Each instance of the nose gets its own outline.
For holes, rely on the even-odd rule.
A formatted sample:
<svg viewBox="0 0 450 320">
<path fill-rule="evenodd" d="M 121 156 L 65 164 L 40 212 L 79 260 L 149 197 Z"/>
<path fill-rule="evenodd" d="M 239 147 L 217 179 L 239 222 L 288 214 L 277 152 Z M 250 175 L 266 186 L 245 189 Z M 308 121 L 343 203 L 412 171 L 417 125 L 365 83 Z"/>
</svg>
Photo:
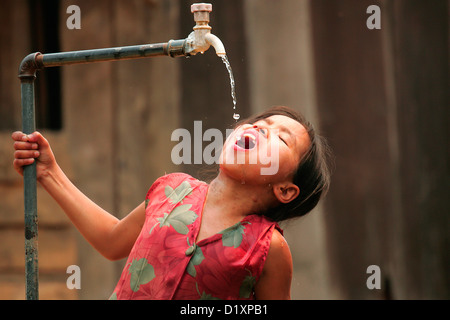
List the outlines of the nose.
<svg viewBox="0 0 450 320">
<path fill-rule="evenodd" d="M 263 126 L 258 125 L 254 124 L 256 125 L 252 125 L 252 128 L 256 130 L 261 133 L 261 134 L 267 138 L 268 136 L 268 132 L 269 132 L 268 128 L 267 128 Z"/>
</svg>

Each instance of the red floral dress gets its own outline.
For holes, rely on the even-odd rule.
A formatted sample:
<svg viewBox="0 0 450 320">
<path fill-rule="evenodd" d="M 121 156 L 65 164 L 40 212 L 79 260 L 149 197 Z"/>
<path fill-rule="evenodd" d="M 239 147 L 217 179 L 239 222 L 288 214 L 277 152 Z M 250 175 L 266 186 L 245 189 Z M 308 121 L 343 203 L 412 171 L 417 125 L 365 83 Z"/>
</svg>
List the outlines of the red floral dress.
<svg viewBox="0 0 450 320">
<path fill-rule="evenodd" d="M 146 218 L 144 226 L 131 251 L 119 281 L 110 299 L 226 299 L 254 299 L 254 287 L 262 271 L 269 248 L 272 234 L 275 228 L 282 232 L 277 223 L 259 215 L 248 215 L 238 223 L 214 235 L 196 242 L 200 226 L 202 212 L 208 188 L 207 184 L 183 173 L 172 173 L 164 176 L 155 181 L 146 195 Z"/>
</svg>

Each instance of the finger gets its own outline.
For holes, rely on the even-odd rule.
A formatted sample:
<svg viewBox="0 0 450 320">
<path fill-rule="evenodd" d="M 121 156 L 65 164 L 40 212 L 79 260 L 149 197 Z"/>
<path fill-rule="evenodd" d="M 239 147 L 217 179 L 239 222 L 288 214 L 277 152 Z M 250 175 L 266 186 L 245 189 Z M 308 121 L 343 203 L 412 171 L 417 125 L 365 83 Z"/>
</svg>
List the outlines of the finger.
<svg viewBox="0 0 450 320">
<path fill-rule="evenodd" d="M 23 140 L 26 136 L 23 132 L 19 131 L 16 131 L 14 132 L 13 132 L 11 136 L 13 140 L 18 141 L 25 141 Z"/>
<path fill-rule="evenodd" d="M 14 157 L 16 159 L 23 159 L 36 158 L 40 155 L 38 151 L 30 150 L 17 150 L 16 152 L 15 150 Z"/>
<path fill-rule="evenodd" d="M 13 161 L 13 165 L 16 171 L 20 173 L 21 174 L 23 174 L 23 167 L 27 165 L 31 165 L 35 160 L 34 158 L 29 158 L 27 159 L 16 159 Z"/>
<path fill-rule="evenodd" d="M 25 141 L 32 142 L 36 142 L 39 144 L 43 143 L 47 143 L 47 141 L 40 132 L 36 131 L 30 134 L 24 136 L 26 136 L 26 140 L 22 140 Z"/>
<path fill-rule="evenodd" d="M 33 149 L 35 150 L 39 148 L 38 144 L 37 143 L 33 143 L 20 141 L 16 141 L 15 143 L 14 141 L 14 149 L 17 150 L 29 150 Z"/>
<path fill-rule="evenodd" d="M 13 141 L 14 140 L 18 141 L 33 142 L 46 142 L 45 138 L 37 131 L 34 132 L 30 134 L 26 134 L 20 131 L 17 131 L 12 134 Z"/>
<path fill-rule="evenodd" d="M 50 149 L 50 146 L 48 142 L 40 132 L 36 131 L 26 136 L 27 137 L 27 141 L 32 143 L 36 143 L 39 145 L 39 149 L 44 150 Z"/>
</svg>

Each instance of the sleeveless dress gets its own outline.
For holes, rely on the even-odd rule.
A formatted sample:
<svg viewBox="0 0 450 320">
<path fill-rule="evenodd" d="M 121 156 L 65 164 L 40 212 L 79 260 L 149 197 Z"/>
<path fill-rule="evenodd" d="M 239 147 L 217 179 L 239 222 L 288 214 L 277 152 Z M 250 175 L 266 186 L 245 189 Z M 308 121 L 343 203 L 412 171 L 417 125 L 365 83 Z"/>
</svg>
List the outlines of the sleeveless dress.
<svg viewBox="0 0 450 320">
<path fill-rule="evenodd" d="M 254 286 L 260 277 L 268 252 L 273 232 L 275 228 L 282 232 L 278 224 L 261 215 L 248 215 L 238 223 L 214 235 L 196 242 L 200 226 L 202 212 L 209 185 L 183 173 L 172 173 L 157 179 L 148 192 L 146 198 L 146 217 L 144 225 L 131 251 L 117 285 L 110 299 L 162 299 L 166 300 L 225 299 L 254 299 Z"/>
</svg>

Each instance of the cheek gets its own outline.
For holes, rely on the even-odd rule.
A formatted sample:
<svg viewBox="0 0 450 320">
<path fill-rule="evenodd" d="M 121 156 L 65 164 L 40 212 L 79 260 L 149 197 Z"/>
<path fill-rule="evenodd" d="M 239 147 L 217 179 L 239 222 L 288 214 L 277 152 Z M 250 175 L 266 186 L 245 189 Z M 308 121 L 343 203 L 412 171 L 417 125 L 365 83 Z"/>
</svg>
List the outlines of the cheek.
<svg viewBox="0 0 450 320">
<path fill-rule="evenodd" d="M 278 148 L 274 148 L 273 146 L 267 150 L 267 154 L 269 154 L 268 160 L 271 162 L 265 166 L 271 166 L 274 179 L 279 180 L 283 180 L 287 178 L 292 175 L 292 174 L 296 169 L 298 165 L 298 160 L 292 154 L 286 145 L 281 142 L 278 146 Z"/>
</svg>

